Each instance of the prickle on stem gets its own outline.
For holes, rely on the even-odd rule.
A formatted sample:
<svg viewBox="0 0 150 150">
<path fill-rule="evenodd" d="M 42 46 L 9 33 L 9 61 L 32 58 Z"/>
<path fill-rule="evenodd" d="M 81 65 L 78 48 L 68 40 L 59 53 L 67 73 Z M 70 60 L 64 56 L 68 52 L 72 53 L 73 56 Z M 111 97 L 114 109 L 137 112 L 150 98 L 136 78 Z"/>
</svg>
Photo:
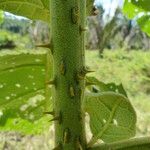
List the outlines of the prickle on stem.
<svg viewBox="0 0 150 150">
<path fill-rule="evenodd" d="M 79 137 L 76 142 L 78 143 L 76 143 L 77 145 L 77 150 L 83 150 L 82 146 L 80 142 L 80 141 Z"/>
<path fill-rule="evenodd" d="M 61 61 L 60 68 L 60 73 L 63 75 L 65 75 L 65 70 L 66 72 L 64 61 Z"/>
<path fill-rule="evenodd" d="M 73 87 L 74 86 L 72 86 L 71 85 L 69 90 L 71 98 L 73 98 L 75 95 L 75 91 Z"/>
<path fill-rule="evenodd" d="M 55 116 L 53 116 L 55 117 L 48 122 L 54 121 L 58 121 L 60 125 L 62 121 L 62 115 L 60 111 L 59 115 Z"/>
<path fill-rule="evenodd" d="M 88 29 L 88 27 L 80 27 L 82 26 L 79 27 L 80 33 L 83 32 L 87 31 Z"/>
<path fill-rule="evenodd" d="M 63 137 L 63 142 L 65 143 L 69 143 L 71 137 L 70 136 L 70 132 L 68 128 L 64 130 Z"/>
<path fill-rule="evenodd" d="M 53 79 L 54 80 L 46 81 L 46 84 L 51 85 L 55 85 L 55 80 Z"/>
<path fill-rule="evenodd" d="M 71 9 L 71 15 L 72 23 L 74 24 L 78 24 L 79 18 L 79 8 L 77 6 Z"/>
<path fill-rule="evenodd" d="M 53 111 L 49 112 L 43 112 L 43 114 L 46 114 L 54 116 L 55 114 L 55 112 Z"/>
<path fill-rule="evenodd" d="M 51 48 L 51 44 L 49 43 L 45 44 L 34 45 L 37 47 L 42 48 L 49 48 L 50 49 Z"/>
<path fill-rule="evenodd" d="M 53 150 L 62 150 L 62 144 L 58 144 Z"/>
</svg>

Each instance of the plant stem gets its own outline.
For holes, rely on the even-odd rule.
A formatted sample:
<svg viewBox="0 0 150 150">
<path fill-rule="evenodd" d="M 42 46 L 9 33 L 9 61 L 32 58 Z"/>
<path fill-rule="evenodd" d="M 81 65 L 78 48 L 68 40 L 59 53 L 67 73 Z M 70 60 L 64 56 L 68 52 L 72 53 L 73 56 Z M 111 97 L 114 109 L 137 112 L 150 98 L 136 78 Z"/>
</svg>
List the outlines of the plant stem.
<svg viewBox="0 0 150 150">
<path fill-rule="evenodd" d="M 140 138 L 135 138 L 121 141 L 112 143 L 100 144 L 90 148 L 87 150 L 110 150 L 108 149 L 117 150 L 138 150 L 136 149 L 142 150 L 146 150 L 150 149 L 150 137 L 138 137 Z"/>
<path fill-rule="evenodd" d="M 51 0 L 51 23 L 52 43 L 54 62 L 54 71 L 55 89 L 54 102 L 55 120 L 56 118 L 55 125 L 55 145 L 64 150 L 71 150 L 86 149 L 86 143 L 84 121 L 84 117 L 81 105 L 82 103 L 84 90 L 85 88 L 85 83 L 84 79 L 85 75 L 84 49 L 84 45 L 85 11 L 85 0 Z"/>
</svg>

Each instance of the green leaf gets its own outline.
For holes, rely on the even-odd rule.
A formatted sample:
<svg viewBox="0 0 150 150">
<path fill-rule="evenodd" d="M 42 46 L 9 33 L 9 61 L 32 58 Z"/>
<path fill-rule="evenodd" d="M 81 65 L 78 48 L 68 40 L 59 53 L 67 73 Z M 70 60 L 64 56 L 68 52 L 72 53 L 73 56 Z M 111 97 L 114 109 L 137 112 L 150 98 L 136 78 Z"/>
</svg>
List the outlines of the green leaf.
<svg viewBox="0 0 150 150">
<path fill-rule="evenodd" d="M 38 120 L 39 119 L 43 116 L 43 112 L 51 109 L 51 104 L 49 103 L 49 99 L 50 95 L 47 98 L 47 93 L 50 94 L 50 91 L 49 87 L 46 83 L 46 81 L 50 79 L 50 75 L 49 71 L 50 65 L 48 67 L 48 58 L 47 60 L 48 54 L 46 53 L 37 53 L 35 50 L 35 54 L 26 52 L 27 53 L 12 54 L 12 53 L 5 55 L 0 56 L 0 125 L 4 125 L 6 122 L 8 118 L 16 118 L 20 117 L 27 120 L 32 121 Z"/>
<path fill-rule="evenodd" d="M 146 12 L 150 12 L 150 7 L 149 3 L 150 5 L 149 0 L 131 0 L 131 3 L 140 9 L 142 9 Z"/>
<path fill-rule="evenodd" d="M 132 18 L 136 17 L 137 21 L 143 32 L 146 32 L 150 37 L 150 28 L 149 30 L 150 24 L 150 14 L 149 16 L 150 11 L 149 0 L 131 0 L 131 2 L 128 1 L 130 0 L 125 0 L 124 4 L 123 11 L 130 19 L 134 19 Z"/>
<path fill-rule="evenodd" d="M 145 13 L 150 12 L 149 0 L 137 0 L 139 1 L 135 0 L 125 0 L 124 3 L 123 12 L 131 19 L 137 16 L 138 15 L 140 14 L 138 13 Z"/>
<path fill-rule="evenodd" d="M 135 138 L 131 139 L 118 142 L 110 143 L 109 144 L 107 143 L 97 145 L 89 149 L 90 150 L 110 150 L 108 149 L 117 150 L 149 150 L 150 148 L 150 137 L 141 137 L 139 138 Z"/>
<path fill-rule="evenodd" d="M 42 20 L 48 22 L 49 22 L 50 18 L 49 4 L 49 0 L 0 0 L 0 9 L 1 9 L 8 12 L 13 13 L 13 14 L 26 17 L 30 19 L 37 20 Z"/>
<path fill-rule="evenodd" d="M 127 97 L 127 94 L 125 90 L 124 89 L 122 84 L 118 85 L 114 84 L 116 83 L 111 83 L 105 84 L 105 83 L 100 81 L 94 77 L 86 77 L 87 86 L 88 85 L 95 85 L 99 88 L 97 90 L 101 91 L 99 92 L 104 92 L 111 91 L 122 94 Z"/>
<path fill-rule="evenodd" d="M 144 15 L 140 17 L 140 19 L 139 17 L 137 21 L 139 25 L 143 32 L 146 32 L 150 37 L 150 15 Z"/>
<path fill-rule="evenodd" d="M 93 137 L 88 145 L 91 146 L 99 139 L 103 140 L 105 142 L 112 142 L 130 138 L 134 136 L 135 135 L 136 123 L 136 114 L 133 107 L 132 106 L 128 99 L 122 95 L 114 93 L 115 92 L 105 92 L 101 93 L 91 93 L 87 94 L 83 106 L 86 112 L 89 114 L 90 118 L 90 127 L 93 134 Z"/>
<path fill-rule="evenodd" d="M 0 9 L 3 9 L 1 10 L 6 11 L 14 14 L 17 15 L 21 16 L 26 17 L 33 20 L 41 20 L 49 23 L 50 19 L 50 0 L 0 0 Z M 86 6 L 87 12 L 87 16 L 89 16 L 91 14 L 93 7 L 94 0 L 87 0 L 87 4 Z"/>
<path fill-rule="evenodd" d="M 3 11 L 0 10 L 0 25 L 3 21 L 4 15 Z"/>
</svg>

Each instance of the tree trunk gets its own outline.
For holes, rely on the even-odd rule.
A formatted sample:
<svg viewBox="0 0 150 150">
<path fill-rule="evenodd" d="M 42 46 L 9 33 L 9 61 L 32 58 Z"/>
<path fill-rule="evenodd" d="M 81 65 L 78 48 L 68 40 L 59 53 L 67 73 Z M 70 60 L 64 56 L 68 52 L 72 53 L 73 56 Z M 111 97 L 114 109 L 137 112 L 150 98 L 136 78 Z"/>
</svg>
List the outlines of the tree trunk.
<svg viewBox="0 0 150 150">
<path fill-rule="evenodd" d="M 82 109 L 82 102 L 84 94 L 85 84 L 84 78 L 86 73 L 84 55 L 84 42 L 85 20 L 85 9 L 86 7 L 85 0 L 51 0 L 51 20 L 52 42 L 52 48 L 54 60 L 54 87 L 55 93 L 54 97 L 55 127 L 55 144 L 56 148 L 59 148 L 65 150 L 81 150 L 86 148 L 86 142 L 84 122 L 84 115 Z"/>
</svg>

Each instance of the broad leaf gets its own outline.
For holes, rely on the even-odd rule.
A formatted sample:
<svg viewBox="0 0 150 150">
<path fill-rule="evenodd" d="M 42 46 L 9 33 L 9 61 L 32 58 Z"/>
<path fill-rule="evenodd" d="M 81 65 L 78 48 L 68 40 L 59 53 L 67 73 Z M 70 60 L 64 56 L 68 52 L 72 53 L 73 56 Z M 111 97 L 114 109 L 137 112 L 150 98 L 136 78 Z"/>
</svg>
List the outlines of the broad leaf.
<svg viewBox="0 0 150 150">
<path fill-rule="evenodd" d="M 144 15 L 139 18 L 138 17 L 138 21 L 137 19 L 139 25 L 143 32 L 146 32 L 150 37 L 150 15 Z"/>
<path fill-rule="evenodd" d="M 144 11 L 149 12 L 150 10 L 150 8 L 149 3 L 150 5 L 149 0 L 131 0 L 131 3 L 137 7 L 144 10 Z"/>
<path fill-rule="evenodd" d="M 111 83 L 105 84 L 105 83 L 100 81 L 94 77 L 86 77 L 87 86 L 88 85 L 93 85 L 97 86 L 92 88 L 94 88 L 93 91 L 94 89 L 97 90 L 95 89 L 96 87 L 98 91 L 103 92 L 111 91 L 122 94 L 127 97 L 126 91 L 124 89 L 122 84 L 118 85 L 114 84 L 116 83 Z"/>
<path fill-rule="evenodd" d="M 4 16 L 3 11 L 0 10 L 0 25 L 3 21 Z"/>
<path fill-rule="evenodd" d="M 90 124 L 91 130 L 93 134 L 93 138 L 91 140 L 89 144 L 90 146 L 97 142 L 98 138 L 104 141 L 105 142 L 112 142 L 120 140 L 127 139 L 134 136 L 136 127 L 135 128 L 136 120 L 136 114 L 131 104 L 127 98 L 122 95 L 114 93 L 115 92 L 104 92 L 102 93 L 91 93 L 87 94 L 85 99 L 84 106 L 85 111 L 89 114 L 90 118 Z"/>
<path fill-rule="evenodd" d="M 131 19 L 135 17 L 140 13 L 142 13 L 149 12 L 150 10 L 149 4 L 149 0 L 137 0 L 139 1 L 135 0 L 125 0 L 124 3 L 123 12 Z"/>
<path fill-rule="evenodd" d="M 149 12 L 150 14 L 150 9 L 149 0 L 125 0 L 124 4 L 123 11 L 130 19 L 136 18 L 138 23 L 142 30 L 142 31 L 146 32 L 150 37 L 150 28 L 149 30 L 150 24 L 150 17 Z"/>
<path fill-rule="evenodd" d="M 49 6 L 49 0 L 0 0 L 0 9 L 1 9 L 8 12 L 13 13 L 13 14 L 26 17 L 30 19 L 42 20 L 48 22 L 49 22 L 50 17 Z"/>
<path fill-rule="evenodd" d="M 50 0 L 0 0 L 0 9 L 3 9 L 1 10 L 6 11 L 14 14 L 17 15 L 21 16 L 26 17 L 33 20 L 41 20 L 49 23 L 50 19 Z M 87 16 L 91 15 L 92 9 L 93 11 L 93 6 L 94 0 L 87 0 L 86 7 L 87 12 Z"/>
<path fill-rule="evenodd" d="M 34 121 L 42 117 L 43 117 L 43 113 L 46 109 L 50 109 L 50 104 L 46 107 L 49 102 L 49 97 L 46 97 L 46 91 L 50 94 L 50 90 L 47 85 L 46 82 L 50 78 L 50 74 L 48 68 L 51 66 L 47 66 L 48 62 L 47 55 L 46 53 L 36 53 L 35 51 L 35 54 L 31 53 L 10 54 L 8 55 L 0 56 L 0 125 L 4 125 L 5 123 L 8 118 L 16 118 L 20 117 L 27 120 Z"/>
</svg>

